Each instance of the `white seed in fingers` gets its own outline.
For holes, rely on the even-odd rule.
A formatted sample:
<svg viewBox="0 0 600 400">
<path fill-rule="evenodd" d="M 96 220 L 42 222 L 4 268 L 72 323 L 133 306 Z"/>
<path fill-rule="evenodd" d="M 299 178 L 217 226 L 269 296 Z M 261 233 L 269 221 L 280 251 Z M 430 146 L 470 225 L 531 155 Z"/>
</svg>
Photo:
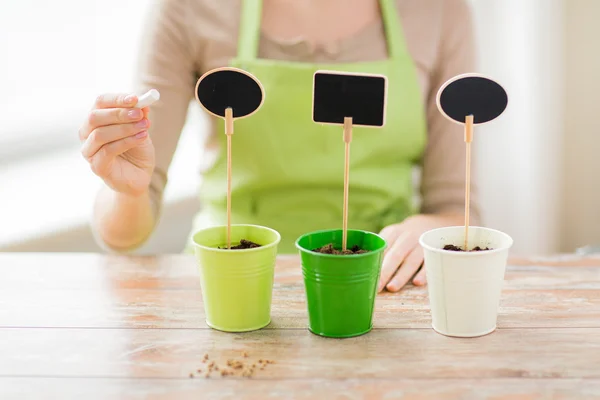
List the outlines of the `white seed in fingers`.
<svg viewBox="0 0 600 400">
<path fill-rule="evenodd" d="M 147 92 L 141 96 L 140 96 L 136 105 L 136 108 L 142 108 L 150 106 L 152 104 L 160 99 L 160 94 L 157 89 L 152 89 Z"/>
</svg>

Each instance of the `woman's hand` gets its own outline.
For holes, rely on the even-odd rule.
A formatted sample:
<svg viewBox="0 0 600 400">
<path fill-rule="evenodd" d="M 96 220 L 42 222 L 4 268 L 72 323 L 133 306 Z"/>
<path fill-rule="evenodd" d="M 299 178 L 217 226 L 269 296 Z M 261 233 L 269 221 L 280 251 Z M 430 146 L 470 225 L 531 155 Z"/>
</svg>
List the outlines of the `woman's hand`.
<svg viewBox="0 0 600 400">
<path fill-rule="evenodd" d="M 89 163 L 93 172 L 102 179 L 111 188 L 117 192 L 133 196 L 139 196 L 147 191 L 155 164 L 154 147 L 148 135 L 148 130 L 150 123 L 148 116 L 148 108 L 139 109 L 134 107 L 138 100 L 136 96 L 123 94 L 106 94 L 98 97 L 93 108 L 90 112 L 86 121 L 79 131 L 79 137 L 82 143 L 81 152 L 84 157 Z"/>
<path fill-rule="evenodd" d="M 448 226 L 457 226 L 463 224 L 463 217 L 456 215 L 415 215 L 398 224 L 388 226 L 381 231 L 380 235 L 387 241 L 388 245 L 384 253 L 384 257 L 378 289 L 379 293 L 385 288 L 392 292 L 398 292 L 414 275 L 412 282 L 419 287 L 427 282 L 424 267 L 415 275 L 423 263 L 423 251 L 418 241 L 421 234 L 432 229 Z"/>
</svg>

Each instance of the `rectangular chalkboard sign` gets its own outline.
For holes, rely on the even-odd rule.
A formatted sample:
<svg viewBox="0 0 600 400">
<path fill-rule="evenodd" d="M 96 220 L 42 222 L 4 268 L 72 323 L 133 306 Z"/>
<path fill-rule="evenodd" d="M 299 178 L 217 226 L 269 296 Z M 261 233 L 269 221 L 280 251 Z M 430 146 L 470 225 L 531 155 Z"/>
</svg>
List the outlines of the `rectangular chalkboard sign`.
<svg viewBox="0 0 600 400">
<path fill-rule="evenodd" d="M 387 78 L 382 75 L 348 73 L 333 71 L 318 71 L 314 74 L 313 89 L 313 121 L 317 123 L 334 124 L 344 124 L 344 117 L 352 117 L 352 126 L 359 126 L 382 127 L 385 123 L 385 114 L 387 95 Z"/>
</svg>

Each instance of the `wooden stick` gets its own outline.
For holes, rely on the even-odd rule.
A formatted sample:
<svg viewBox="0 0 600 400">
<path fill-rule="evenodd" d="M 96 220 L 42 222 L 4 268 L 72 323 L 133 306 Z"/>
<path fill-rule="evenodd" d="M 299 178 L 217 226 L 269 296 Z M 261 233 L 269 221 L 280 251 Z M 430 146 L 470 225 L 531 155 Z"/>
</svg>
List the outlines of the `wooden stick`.
<svg viewBox="0 0 600 400">
<path fill-rule="evenodd" d="M 352 140 L 352 117 L 345 117 L 344 120 L 343 137 L 345 145 L 345 157 L 344 180 L 344 192 L 343 215 L 343 233 L 342 250 L 345 251 L 347 250 L 347 239 L 348 217 L 348 209 L 349 187 L 349 170 L 350 148 L 350 144 Z"/>
<path fill-rule="evenodd" d="M 231 182 L 232 178 L 231 155 L 231 138 L 233 134 L 233 115 L 232 108 L 228 107 L 225 111 L 225 133 L 227 137 L 227 248 L 231 250 Z"/>
<path fill-rule="evenodd" d="M 465 207 L 465 229 L 464 250 L 468 252 L 468 232 L 470 217 L 470 192 L 471 170 L 471 143 L 473 139 L 473 115 L 466 116 L 465 127 L 465 135 L 464 139 L 466 144 L 466 162 Z"/>
</svg>

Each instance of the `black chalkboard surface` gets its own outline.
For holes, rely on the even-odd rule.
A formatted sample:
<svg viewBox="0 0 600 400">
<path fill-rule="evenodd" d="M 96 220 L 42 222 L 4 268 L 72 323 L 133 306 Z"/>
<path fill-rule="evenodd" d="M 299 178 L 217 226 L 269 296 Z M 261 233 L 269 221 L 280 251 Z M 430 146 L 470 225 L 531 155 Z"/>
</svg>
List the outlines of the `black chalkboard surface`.
<svg viewBox="0 0 600 400">
<path fill-rule="evenodd" d="M 313 121 L 318 123 L 333 124 L 343 124 L 346 117 L 352 117 L 352 126 L 363 126 L 382 127 L 385 123 L 385 114 L 387 95 L 387 77 L 380 75 L 358 74 L 352 74 L 333 71 L 318 71 L 314 74 L 313 87 Z"/>
<path fill-rule="evenodd" d="M 455 77 L 446 82 L 439 90 L 437 96 L 437 104 L 440 111 L 446 117 L 455 122 L 464 124 L 467 116 L 472 115 L 474 125 L 486 123 L 496 118 L 502 114 L 506 108 L 508 103 L 508 97 L 506 92 L 503 87 L 493 80 L 484 76 L 477 74 L 464 74 Z"/>
<path fill-rule="evenodd" d="M 258 80 L 249 73 L 240 69 L 229 67 L 225 67 L 212 70 L 203 75 L 198 81 L 196 87 L 196 99 L 207 112 L 218 117 L 224 118 L 226 109 L 231 108 L 234 119 L 246 117 L 254 113 L 259 109 L 264 101 L 264 92 L 262 86 Z"/>
</svg>

